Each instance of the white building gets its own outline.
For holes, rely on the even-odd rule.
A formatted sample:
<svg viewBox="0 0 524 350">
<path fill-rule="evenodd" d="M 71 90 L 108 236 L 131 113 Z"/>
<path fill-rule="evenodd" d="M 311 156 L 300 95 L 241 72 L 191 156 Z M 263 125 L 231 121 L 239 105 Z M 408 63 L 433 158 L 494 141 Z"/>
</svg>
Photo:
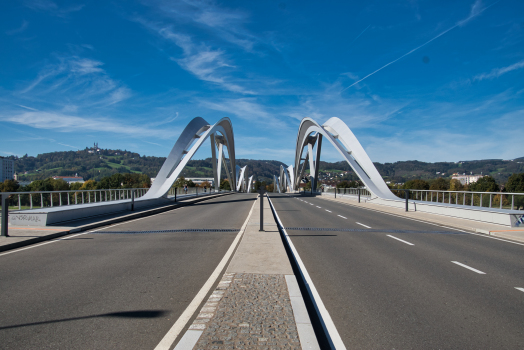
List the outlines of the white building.
<svg viewBox="0 0 524 350">
<path fill-rule="evenodd" d="M 0 182 L 4 182 L 6 180 L 12 180 L 14 177 L 14 161 L 10 159 L 2 157 L 0 157 Z"/>
<path fill-rule="evenodd" d="M 456 173 L 454 175 L 453 173 L 452 179 L 455 179 L 460 181 L 462 185 L 469 185 L 469 184 L 477 182 L 480 178 L 484 177 L 486 175 L 464 175 L 466 174 L 460 175 Z"/>
</svg>

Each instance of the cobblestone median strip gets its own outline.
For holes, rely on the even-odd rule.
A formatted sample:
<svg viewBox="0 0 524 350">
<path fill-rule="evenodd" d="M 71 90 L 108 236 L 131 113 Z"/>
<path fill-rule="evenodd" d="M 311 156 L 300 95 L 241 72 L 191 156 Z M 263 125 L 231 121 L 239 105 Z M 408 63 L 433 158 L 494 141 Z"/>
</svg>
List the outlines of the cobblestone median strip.
<svg viewBox="0 0 524 350">
<path fill-rule="evenodd" d="M 283 349 L 302 350 L 292 304 L 286 281 L 286 276 L 279 274 L 268 274 L 226 273 L 190 327 L 184 338 L 192 338 L 192 342 L 181 340 L 174 350 L 191 349 L 199 350 L 218 349 Z M 193 342 L 198 338 L 197 344 Z"/>
</svg>

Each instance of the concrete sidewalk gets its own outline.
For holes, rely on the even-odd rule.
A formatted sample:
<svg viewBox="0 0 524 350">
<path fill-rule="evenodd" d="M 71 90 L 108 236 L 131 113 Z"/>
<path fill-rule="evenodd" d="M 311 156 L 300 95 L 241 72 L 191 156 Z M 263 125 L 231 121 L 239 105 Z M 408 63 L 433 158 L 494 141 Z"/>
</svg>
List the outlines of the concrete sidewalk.
<svg viewBox="0 0 524 350">
<path fill-rule="evenodd" d="M 132 212 L 128 211 L 119 212 L 101 216 L 97 216 L 69 222 L 67 226 L 33 226 L 13 226 L 9 225 L 8 230 L 9 237 L 0 237 L 0 252 L 18 248 L 33 244 L 92 229 L 138 218 L 152 215 L 184 206 L 225 195 L 232 193 L 220 193 L 220 194 L 197 197 L 187 198 L 181 201 L 159 207 L 138 209 Z"/>
<path fill-rule="evenodd" d="M 326 200 L 338 202 L 342 204 L 354 206 L 410 218 L 452 227 L 477 233 L 480 233 L 521 242 L 524 242 L 524 228 L 512 228 L 505 226 L 480 222 L 466 219 L 455 218 L 442 215 L 433 214 L 416 211 L 409 211 L 407 212 L 403 209 L 363 201 L 359 204 L 357 200 L 345 197 L 339 198 L 324 196 L 315 196 L 319 198 Z"/>
<path fill-rule="evenodd" d="M 248 222 L 241 241 L 222 279 L 175 348 L 176 350 L 199 349 L 320 349 L 300 291 L 267 199 L 263 201 L 264 231 L 260 232 L 260 198 L 258 198 Z"/>
</svg>

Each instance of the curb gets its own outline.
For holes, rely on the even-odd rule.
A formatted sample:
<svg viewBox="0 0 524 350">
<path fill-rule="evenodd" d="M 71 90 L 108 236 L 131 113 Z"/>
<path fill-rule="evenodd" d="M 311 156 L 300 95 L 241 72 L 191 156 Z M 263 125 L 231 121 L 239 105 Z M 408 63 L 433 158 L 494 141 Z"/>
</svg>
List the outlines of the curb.
<svg viewBox="0 0 524 350">
<path fill-rule="evenodd" d="M 143 217 L 152 215 L 196 203 L 209 199 L 220 197 L 226 195 L 232 194 L 232 192 L 224 193 L 206 196 L 189 202 L 179 202 L 158 208 L 152 209 L 137 213 L 125 215 L 121 217 L 105 220 L 75 228 L 67 231 L 63 231 L 40 237 L 32 238 L 24 241 L 16 242 L 0 246 L 0 252 L 11 250 L 22 247 L 65 236 L 67 235 L 84 231 L 99 227 Z"/>
</svg>

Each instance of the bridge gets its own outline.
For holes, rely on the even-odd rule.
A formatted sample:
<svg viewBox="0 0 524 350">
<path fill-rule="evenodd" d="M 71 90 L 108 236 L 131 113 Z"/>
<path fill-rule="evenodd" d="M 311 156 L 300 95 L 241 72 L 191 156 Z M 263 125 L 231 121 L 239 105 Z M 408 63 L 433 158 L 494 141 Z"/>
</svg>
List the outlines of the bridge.
<svg viewBox="0 0 524 350">
<path fill-rule="evenodd" d="M 250 170 L 236 166 L 233 127 L 227 117 L 214 124 L 195 117 L 182 132 L 149 190 L 104 190 L 68 193 L 4 193 L 2 200 L 2 235 L 0 239 L 1 285 L 0 349 L 64 348 L 71 349 L 253 349 L 448 348 L 523 348 L 524 335 L 521 331 L 524 315 L 518 310 L 524 299 L 524 246 L 523 213 L 516 204 L 522 194 L 421 191 L 392 193 L 353 133 L 340 119 L 332 118 L 323 124 L 306 117 L 299 126 L 294 164 L 281 168 L 274 178 L 274 193 L 254 192 Z M 317 191 L 320 155 L 326 144 L 334 147 L 366 186 L 343 193 Z M 215 188 L 205 193 L 173 193 L 172 185 L 188 161 L 208 139 L 211 147 Z M 299 191 L 299 183 L 308 169 L 312 191 Z M 19 205 L 28 197 L 32 208 L 8 212 L 9 202 Z M 228 179 L 232 191 L 220 191 L 220 180 Z"/>
</svg>

